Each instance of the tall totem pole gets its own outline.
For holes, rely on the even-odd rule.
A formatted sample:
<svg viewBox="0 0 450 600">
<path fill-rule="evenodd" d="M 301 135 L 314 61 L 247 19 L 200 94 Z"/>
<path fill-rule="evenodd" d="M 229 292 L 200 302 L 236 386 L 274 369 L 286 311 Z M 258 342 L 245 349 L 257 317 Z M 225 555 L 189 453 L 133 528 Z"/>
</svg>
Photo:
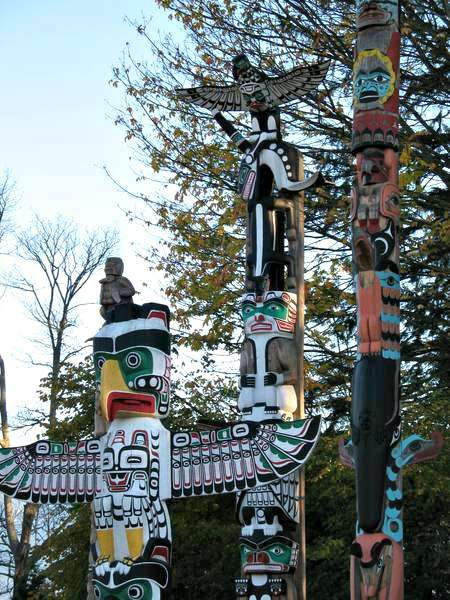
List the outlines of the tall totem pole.
<svg viewBox="0 0 450 600">
<path fill-rule="evenodd" d="M 352 149 L 356 159 L 356 181 L 353 189 L 351 219 L 354 282 L 357 301 L 357 356 L 352 385 L 351 440 L 340 448 L 341 459 L 346 465 L 355 467 L 357 495 L 357 536 L 351 548 L 351 600 L 403 600 L 403 555 L 402 486 L 401 469 L 407 465 L 433 457 L 439 450 L 442 440 L 439 434 L 432 434 L 431 442 L 414 435 L 402 441 L 399 387 L 400 365 L 400 302 L 399 235 L 400 197 L 398 185 L 400 43 L 399 0 L 357 0 L 357 35 L 353 79 L 354 86 L 353 103 L 354 111 Z"/>
<path fill-rule="evenodd" d="M 294 336 L 297 319 L 297 302 L 296 287 L 299 267 L 296 260 L 299 237 L 295 216 L 298 193 L 319 184 L 321 177 L 319 172 L 300 182 L 302 157 L 297 147 L 282 140 L 279 106 L 316 89 L 326 74 L 330 62 L 296 68 L 279 77 L 272 78 L 253 66 L 245 55 L 239 55 L 233 61 L 234 85 L 212 86 L 178 90 L 179 96 L 185 100 L 213 111 L 215 119 L 243 154 L 239 171 L 237 188 L 247 207 L 246 292 L 242 299 L 242 316 L 244 323 L 244 342 L 241 350 L 239 407 L 243 420 L 251 422 L 291 422 L 298 403 L 295 387 L 301 374 L 298 370 L 300 350 Z M 299 471 L 276 482 L 238 493 L 237 516 L 242 526 L 240 544 L 242 575 L 236 582 L 237 599 L 245 600 L 299 599 L 294 577 L 299 559 Z M 220 111 L 249 111 L 251 118 L 251 133 L 245 138 Z"/>
</svg>

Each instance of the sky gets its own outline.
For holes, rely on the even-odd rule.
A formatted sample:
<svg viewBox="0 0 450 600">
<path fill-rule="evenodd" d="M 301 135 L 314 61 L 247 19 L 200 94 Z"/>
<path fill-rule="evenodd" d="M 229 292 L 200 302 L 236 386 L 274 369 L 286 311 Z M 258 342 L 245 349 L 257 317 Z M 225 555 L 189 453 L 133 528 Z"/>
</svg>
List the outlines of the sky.
<svg viewBox="0 0 450 600">
<path fill-rule="evenodd" d="M 135 255 L 140 251 L 149 251 L 157 241 L 148 231 L 128 222 L 123 213 L 125 209 L 141 208 L 126 194 L 118 190 L 105 174 L 103 166 L 126 186 L 134 187 L 135 176 L 130 167 L 131 150 L 124 141 L 125 131 L 114 125 L 115 107 L 123 102 L 122 92 L 109 85 L 113 66 L 119 64 L 128 41 L 134 57 L 149 59 L 148 51 L 140 37 L 125 19 L 139 20 L 142 14 L 152 18 L 154 30 L 164 32 L 168 26 L 166 15 L 159 11 L 152 0 L 16 0 L 0 2 L 0 54 L 2 58 L 0 106 L 0 174 L 7 170 L 16 183 L 17 208 L 12 216 L 16 230 L 27 229 L 35 213 L 51 219 L 61 215 L 75 220 L 81 233 L 87 229 L 109 226 L 119 230 L 120 242 L 115 252 L 125 260 L 125 273 L 139 290 L 146 284 L 144 301 L 163 301 L 161 276 L 150 274 L 144 261 Z M 25 359 L 26 354 L 39 352 L 29 339 L 40 334 L 27 316 L 20 293 L 0 289 L 0 351 L 5 361 L 7 373 L 7 396 L 10 415 L 15 415 L 22 407 L 36 402 L 39 378 L 45 375 L 45 369 L 30 366 Z M 96 305 L 102 271 L 98 271 L 80 299 L 89 304 L 82 309 L 76 336 L 80 342 L 94 334 L 102 322 Z M 11 238 L 8 247 L 11 251 L 9 256 L 0 255 L 0 277 L 17 267 Z M 25 432 L 15 432 L 12 442 L 21 443 Z"/>
</svg>

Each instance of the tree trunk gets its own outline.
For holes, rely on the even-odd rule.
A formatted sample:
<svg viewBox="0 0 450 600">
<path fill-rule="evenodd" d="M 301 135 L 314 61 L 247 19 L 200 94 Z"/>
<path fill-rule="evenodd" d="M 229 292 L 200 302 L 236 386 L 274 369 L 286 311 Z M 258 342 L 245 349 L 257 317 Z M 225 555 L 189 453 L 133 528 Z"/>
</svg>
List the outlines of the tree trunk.
<svg viewBox="0 0 450 600">
<path fill-rule="evenodd" d="M 21 535 L 19 541 L 14 516 L 13 498 L 4 495 L 5 519 L 10 548 L 14 561 L 13 600 L 19 600 L 23 599 L 23 594 L 21 590 L 28 574 L 28 567 L 27 565 L 30 547 L 30 541 L 33 524 L 38 510 L 37 504 L 27 503 L 23 511 Z M 0 354 L 0 412 L 2 432 L 3 439 L 1 441 L 2 447 L 10 447 L 9 430 L 6 399 L 6 379 L 4 362 Z"/>
<path fill-rule="evenodd" d="M 30 541 L 33 524 L 38 511 L 38 505 L 31 503 L 27 503 L 24 509 L 22 519 L 22 529 L 20 541 L 18 545 L 16 553 L 14 555 L 15 566 L 14 579 L 14 588 L 12 600 L 23 600 L 24 586 L 29 570 L 28 560 L 30 548 Z"/>
</svg>

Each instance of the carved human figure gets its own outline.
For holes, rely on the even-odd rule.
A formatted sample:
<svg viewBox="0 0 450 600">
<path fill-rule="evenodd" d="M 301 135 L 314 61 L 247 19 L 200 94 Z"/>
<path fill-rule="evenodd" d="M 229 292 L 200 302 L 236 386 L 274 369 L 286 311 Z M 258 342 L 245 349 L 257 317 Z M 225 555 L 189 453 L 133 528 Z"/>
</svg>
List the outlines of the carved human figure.
<svg viewBox="0 0 450 600">
<path fill-rule="evenodd" d="M 108 311 L 116 305 L 125 303 L 132 302 L 132 298 L 136 292 L 130 280 L 123 276 L 124 265 L 122 259 L 118 257 L 110 257 L 106 260 L 105 267 L 105 278 L 100 280 L 101 287 L 100 298 L 101 307 L 100 312 L 101 316 L 105 318 Z"/>
<path fill-rule="evenodd" d="M 245 339 L 241 350 L 240 371 L 240 380 L 241 388 L 238 405 L 245 417 L 250 419 L 269 418 L 271 414 L 281 414 L 292 415 L 298 405 L 294 386 L 297 378 L 297 348 L 294 338 L 294 330 L 296 318 L 296 295 L 281 291 L 268 291 L 259 296 L 253 293 L 244 295 L 242 303 L 242 316 L 244 321 Z"/>
</svg>

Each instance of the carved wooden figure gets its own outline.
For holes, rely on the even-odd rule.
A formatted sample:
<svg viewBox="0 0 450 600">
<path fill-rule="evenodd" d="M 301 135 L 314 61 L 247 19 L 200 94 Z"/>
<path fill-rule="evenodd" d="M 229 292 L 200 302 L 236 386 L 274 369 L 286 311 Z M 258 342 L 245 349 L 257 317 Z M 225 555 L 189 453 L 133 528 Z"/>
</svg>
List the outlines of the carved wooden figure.
<svg viewBox="0 0 450 600">
<path fill-rule="evenodd" d="M 431 458 L 438 453 L 443 440 L 439 434 L 432 434 L 430 442 L 413 435 L 402 441 L 399 384 L 400 362 L 400 297 L 399 240 L 400 196 L 398 185 L 398 130 L 400 40 L 398 1 L 357 0 L 357 40 L 353 79 L 354 89 L 353 151 L 356 156 L 356 174 L 351 213 L 354 279 L 357 301 L 358 324 L 357 331 L 358 353 L 352 381 L 351 440 L 340 448 L 341 460 L 347 465 L 355 468 L 357 495 L 357 537 L 351 548 L 351 599 L 403 600 L 403 538 L 401 470 L 407 465 Z"/>
<path fill-rule="evenodd" d="M 100 314 L 104 319 L 108 310 L 112 309 L 115 305 L 125 303 L 132 302 L 132 298 L 136 292 L 131 282 L 123 274 L 124 267 L 122 259 L 118 257 L 110 257 L 106 260 L 105 269 L 105 278 L 100 280 L 101 287 L 100 300 L 101 307 Z"/>
<path fill-rule="evenodd" d="M 322 177 L 319 172 L 304 181 L 299 181 L 299 165 L 301 154 L 298 148 L 282 140 L 279 105 L 298 99 L 317 88 L 325 76 L 329 66 L 329 61 L 294 69 L 279 77 L 269 77 L 262 71 L 253 67 L 246 55 L 239 55 L 233 59 L 234 84 L 225 86 L 207 86 L 177 90 L 178 95 L 184 100 L 212 111 L 218 123 L 243 154 L 237 185 L 239 193 L 247 203 L 248 215 L 247 244 L 247 290 L 261 293 L 267 289 L 280 290 L 286 289 L 284 271 L 287 267 L 287 288 L 295 292 L 295 267 L 292 253 L 284 250 L 284 239 L 292 243 L 295 239 L 295 228 L 293 216 L 293 204 L 296 194 L 321 183 Z M 226 111 L 249 111 L 251 118 L 251 134 L 245 138 L 221 112 Z"/>
<path fill-rule="evenodd" d="M 280 414 L 292 414 L 297 408 L 297 399 L 294 387 L 297 377 L 297 350 L 294 338 L 294 331 L 296 320 L 296 295 L 283 291 L 269 291 L 260 296 L 253 294 L 246 294 L 243 299 L 242 310 L 245 332 L 245 339 L 241 350 L 240 373 L 240 394 L 238 406 L 244 417 L 261 420 Z"/>
<path fill-rule="evenodd" d="M 297 265 L 295 260 L 298 235 L 294 214 L 298 193 L 323 182 L 319 172 L 302 182 L 299 176 L 301 157 L 300 149 L 282 140 L 279 105 L 298 99 L 317 88 L 325 76 L 329 66 L 329 61 L 294 69 L 279 77 L 269 77 L 251 64 L 247 56 L 240 54 L 233 61 L 234 84 L 226 86 L 208 86 L 178 90 L 178 95 L 184 100 L 212 111 L 218 123 L 243 155 L 240 165 L 237 190 L 247 205 L 246 274 L 246 293 L 241 304 L 245 336 L 241 351 L 239 408 L 245 421 L 265 423 L 269 418 L 280 423 L 291 421 L 298 404 L 295 388 L 298 378 L 299 349 L 294 338 L 297 310 Z M 237 515 L 242 526 L 240 543 L 242 575 L 236 582 L 236 596 L 248 600 L 269 600 L 273 598 L 296 600 L 298 596 L 293 575 L 299 561 L 299 476 L 298 471 L 276 482 L 258 486 L 251 490 L 238 492 Z M 245 138 L 220 111 L 249 111 L 251 118 L 251 133 Z"/>
</svg>

